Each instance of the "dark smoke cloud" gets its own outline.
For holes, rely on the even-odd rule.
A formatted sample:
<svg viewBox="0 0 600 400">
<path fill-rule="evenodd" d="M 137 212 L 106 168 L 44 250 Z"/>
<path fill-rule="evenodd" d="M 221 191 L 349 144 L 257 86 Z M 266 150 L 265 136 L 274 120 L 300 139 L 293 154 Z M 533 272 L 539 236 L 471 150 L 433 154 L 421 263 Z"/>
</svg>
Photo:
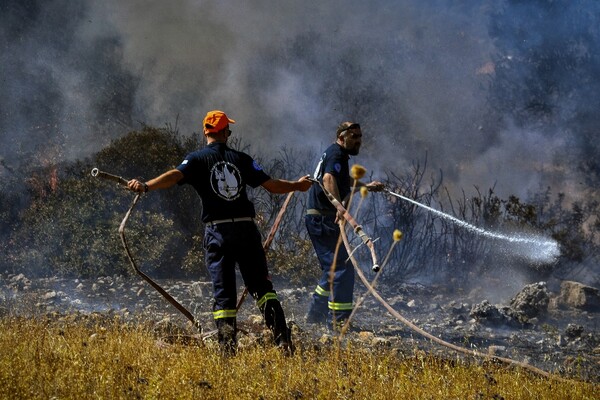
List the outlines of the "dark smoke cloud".
<svg viewBox="0 0 600 400">
<path fill-rule="evenodd" d="M 600 103 L 589 82 L 576 80 L 582 71 L 587 78 L 598 70 L 598 33 L 600 4 L 594 1 L 354 1 L 204 1 L 194 0 L 152 1 L 30 1 L 4 0 L 0 17 L 2 83 L 0 87 L 0 144 L 6 165 L 47 152 L 58 160 L 87 156 L 142 122 L 158 126 L 177 121 L 181 133 L 198 132 L 201 118 L 208 109 L 223 109 L 238 121 L 233 132 L 264 149 L 286 146 L 315 147 L 316 153 L 332 140 L 337 123 L 351 118 L 363 124 L 366 142 L 358 161 L 378 174 L 387 169 L 402 174 L 414 159 L 421 159 L 427 154 L 431 168 L 444 170 L 446 182 L 456 188 L 495 187 L 500 195 L 522 195 L 549 183 L 559 191 L 583 171 L 596 171 L 597 164 L 588 162 L 579 170 L 573 161 L 598 158 L 598 146 L 589 146 L 599 120 L 591 109 Z M 571 75 L 561 73 L 561 63 L 548 60 L 553 72 L 533 62 L 535 52 L 558 43 L 578 61 Z M 533 97 L 546 99 L 548 108 L 541 111 L 527 103 Z M 585 135 L 581 132 L 581 110 L 587 110 Z"/>
</svg>

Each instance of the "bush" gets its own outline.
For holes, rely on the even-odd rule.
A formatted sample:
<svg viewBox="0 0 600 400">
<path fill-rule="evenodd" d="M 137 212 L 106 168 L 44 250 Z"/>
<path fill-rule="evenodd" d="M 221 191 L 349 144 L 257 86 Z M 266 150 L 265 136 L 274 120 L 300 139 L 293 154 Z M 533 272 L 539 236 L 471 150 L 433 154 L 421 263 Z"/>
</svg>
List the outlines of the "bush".
<svg viewBox="0 0 600 400">
<path fill-rule="evenodd" d="M 81 162 L 56 166 L 60 173 L 51 190 L 40 190 L 39 184 L 32 188 L 33 198 L 11 236 L 5 250 L 8 255 L 6 267 L 14 272 L 23 272 L 31 276 L 61 275 L 66 276 L 90 276 L 132 273 L 118 234 L 118 228 L 135 195 L 113 183 L 91 177 L 90 172 L 95 165 L 115 175 L 130 176 L 146 168 L 150 176 L 154 176 L 178 164 L 188 152 L 173 133 L 167 130 L 144 127 L 140 132 L 132 132 L 99 152 L 93 161 Z M 172 190 L 143 196 L 131 217 L 126 232 L 130 248 L 141 268 L 156 277 L 199 275 L 204 269 L 200 266 L 182 268 L 182 260 L 188 256 L 186 248 L 191 248 L 194 239 L 202 233 L 197 207 L 199 203 L 193 190 Z M 30 172 L 37 177 L 49 176 L 44 169 Z"/>
</svg>

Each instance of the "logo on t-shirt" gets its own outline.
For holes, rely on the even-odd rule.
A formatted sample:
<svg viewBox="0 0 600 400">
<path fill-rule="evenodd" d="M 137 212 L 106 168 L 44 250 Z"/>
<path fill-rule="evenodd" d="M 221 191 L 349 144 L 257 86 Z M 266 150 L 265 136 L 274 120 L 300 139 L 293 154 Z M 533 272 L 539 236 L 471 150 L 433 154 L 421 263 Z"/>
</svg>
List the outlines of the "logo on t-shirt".
<svg viewBox="0 0 600 400">
<path fill-rule="evenodd" d="M 326 156 L 326 153 L 324 153 L 319 161 L 319 162 L 313 174 L 313 178 L 316 179 L 320 180 L 322 177 L 322 168 L 324 160 Z"/>
<path fill-rule="evenodd" d="M 222 161 L 217 163 L 211 168 L 210 175 L 211 186 L 214 192 L 221 198 L 228 201 L 232 201 L 239 197 L 242 186 L 242 180 L 240 172 L 234 164 L 224 161 Z"/>
<path fill-rule="evenodd" d="M 262 168 L 258 162 L 254 160 L 253 161 L 253 168 L 256 170 L 261 171 L 262 169 Z"/>
</svg>

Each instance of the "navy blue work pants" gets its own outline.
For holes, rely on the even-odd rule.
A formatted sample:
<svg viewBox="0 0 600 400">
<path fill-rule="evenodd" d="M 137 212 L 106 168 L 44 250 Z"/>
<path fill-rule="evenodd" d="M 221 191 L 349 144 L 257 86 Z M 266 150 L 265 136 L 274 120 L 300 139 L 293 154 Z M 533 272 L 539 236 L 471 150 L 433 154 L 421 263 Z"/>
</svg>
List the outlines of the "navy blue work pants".
<svg viewBox="0 0 600 400">
<path fill-rule="evenodd" d="M 312 297 L 309 313 L 328 313 L 327 322 L 343 320 L 348 318 L 352 310 L 353 293 L 355 278 L 354 270 L 345 247 L 341 241 L 339 225 L 335 221 L 335 215 L 305 215 L 305 224 L 320 264 L 322 273 Z M 331 275 L 332 264 L 335 267 Z M 337 250 L 337 257 L 334 259 Z M 338 247 L 338 239 L 340 242 Z"/>
<path fill-rule="evenodd" d="M 266 256 L 261 241 L 261 235 L 253 221 L 241 221 L 224 223 L 213 225 L 207 224 L 205 230 L 204 245 L 206 265 L 212 280 L 214 296 L 213 315 L 218 328 L 228 325 L 235 326 L 237 295 L 237 287 L 235 269 L 237 264 L 248 292 L 256 301 L 257 305 L 265 318 L 265 323 L 274 333 L 276 342 L 286 338 L 287 330 L 284 313 L 269 277 Z"/>
</svg>

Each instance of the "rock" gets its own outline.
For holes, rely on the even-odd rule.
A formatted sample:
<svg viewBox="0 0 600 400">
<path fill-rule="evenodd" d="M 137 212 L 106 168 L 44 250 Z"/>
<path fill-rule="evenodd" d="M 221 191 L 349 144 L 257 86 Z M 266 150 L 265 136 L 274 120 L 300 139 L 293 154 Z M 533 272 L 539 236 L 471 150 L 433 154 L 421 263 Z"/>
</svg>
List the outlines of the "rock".
<svg viewBox="0 0 600 400">
<path fill-rule="evenodd" d="M 506 350 L 506 346 L 496 345 L 490 345 L 488 348 L 488 355 L 493 356 L 500 355 L 500 354 L 505 352 Z"/>
<path fill-rule="evenodd" d="M 469 306 L 467 303 L 463 303 L 457 304 L 456 302 L 452 301 L 446 307 L 449 312 L 455 315 L 460 315 L 468 312 L 469 310 Z"/>
<path fill-rule="evenodd" d="M 568 324 L 565 331 L 565 337 L 566 337 L 571 340 L 573 339 L 580 338 L 582 335 L 584 330 L 583 326 L 575 324 Z"/>
<path fill-rule="evenodd" d="M 57 297 L 57 293 L 54 291 L 49 291 L 51 292 L 47 292 L 44 296 L 43 294 L 43 299 L 46 300 L 51 300 L 56 298 Z"/>
<path fill-rule="evenodd" d="M 494 322 L 502 323 L 504 319 L 504 315 L 501 313 L 497 307 L 491 304 L 486 300 L 485 300 L 479 304 L 474 305 L 469 315 L 474 318 L 478 321 L 484 320 Z"/>
<path fill-rule="evenodd" d="M 387 347 L 391 347 L 391 341 L 388 339 L 384 337 L 374 337 L 371 341 L 371 345 L 374 347 L 378 348 Z"/>
<path fill-rule="evenodd" d="M 498 308 L 497 306 L 490 304 L 488 300 L 485 300 L 479 304 L 474 305 L 469 315 L 478 322 L 486 325 L 499 326 L 516 326 L 518 324 L 507 311 L 507 308 Z"/>
<path fill-rule="evenodd" d="M 545 282 L 539 282 L 527 285 L 512 299 L 510 303 L 511 313 L 521 321 L 525 321 L 531 318 L 545 315 L 548 311 L 549 297 Z"/>
<path fill-rule="evenodd" d="M 560 293 L 557 299 L 557 306 L 560 308 L 574 308 L 594 312 L 600 312 L 600 292 L 598 289 L 572 281 L 564 281 L 561 285 Z"/>
<path fill-rule="evenodd" d="M 374 337 L 374 333 L 372 332 L 366 331 L 362 331 L 358 333 L 358 335 L 359 339 L 363 341 L 372 341 Z"/>
<path fill-rule="evenodd" d="M 17 282 L 22 281 L 28 279 L 26 278 L 25 278 L 24 274 L 20 273 L 20 274 L 13 276 L 10 278 L 10 282 Z"/>
<path fill-rule="evenodd" d="M 401 308 L 401 307 L 405 306 L 405 301 L 403 296 L 401 295 L 395 295 L 397 296 L 390 297 L 388 301 L 388 305 L 389 304 L 393 307 L 397 307 Z"/>
<path fill-rule="evenodd" d="M 26 290 L 30 288 L 31 284 L 31 280 L 28 279 L 24 274 L 20 273 L 20 274 L 12 276 L 9 280 L 9 287 L 15 290 Z"/>
<path fill-rule="evenodd" d="M 206 282 L 193 282 L 190 287 L 190 291 L 191 295 L 198 298 L 207 297 L 211 296 L 211 284 Z"/>
</svg>

